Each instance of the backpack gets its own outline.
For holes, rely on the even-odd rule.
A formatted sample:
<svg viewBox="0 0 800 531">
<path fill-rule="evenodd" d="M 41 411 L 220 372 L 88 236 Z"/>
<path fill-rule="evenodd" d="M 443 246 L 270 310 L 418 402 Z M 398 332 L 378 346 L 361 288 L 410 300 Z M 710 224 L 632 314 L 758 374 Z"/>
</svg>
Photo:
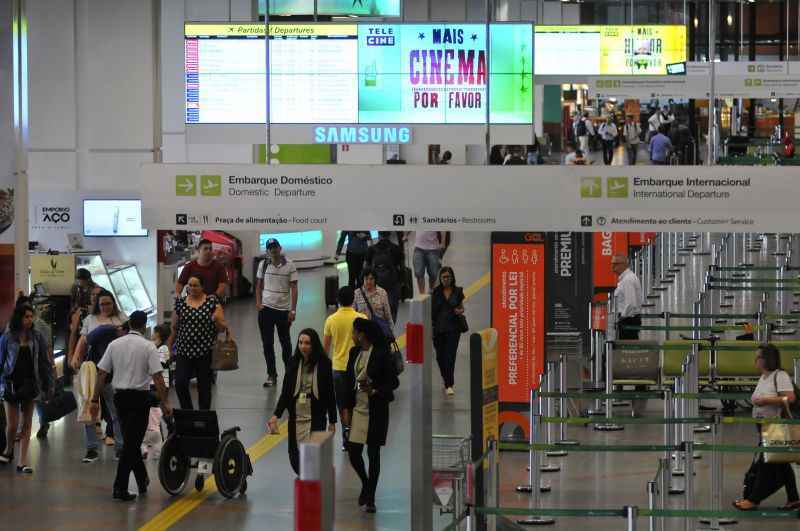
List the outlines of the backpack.
<svg viewBox="0 0 800 531">
<path fill-rule="evenodd" d="M 800 418 L 800 390 L 798 387 L 789 376 L 792 383 L 795 396 L 795 401 L 789 405 L 789 410 L 793 418 Z M 773 383 L 776 389 L 776 395 L 777 393 L 777 383 L 778 369 L 773 374 Z M 783 372 L 789 374 L 782 370 L 779 372 Z"/>
<path fill-rule="evenodd" d="M 376 252 L 372 259 L 372 268 L 375 273 L 377 284 L 384 289 L 393 288 L 397 281 L 397 273 L 390 253 L 391 249 L 389 246 L 382 247 L 375 247 Z"/>
<path fill-rule="evenodd" d="M 578 137 L 586 136 L 588 131 L 586 126 L 585 119 L 581 119 L 578 123 L 576 128 Z"/>
</svg>

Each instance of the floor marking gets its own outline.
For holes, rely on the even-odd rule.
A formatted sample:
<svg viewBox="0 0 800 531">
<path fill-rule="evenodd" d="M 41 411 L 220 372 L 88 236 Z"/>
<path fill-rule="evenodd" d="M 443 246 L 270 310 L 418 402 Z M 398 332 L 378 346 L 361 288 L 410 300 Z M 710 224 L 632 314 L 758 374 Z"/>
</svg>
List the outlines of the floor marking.
<svg viewBox="0 0 800 531">
<path fill-rule="evenodd" d="M 138 531 L 158 531 L 167 529 L 175 524 L 201 504 L 208 496 L 217 491 L 213 475 L 206 479 L 204 487 L 200 493 L 194 490 L 190 493 L 184 495 L 164 509 L 148 522 L 139 528 Z M 286 439 L 288 435 L 288 421 L 281 424 L 278 435 L 266 434 L 246 450 L 254 464 Z M 473 296 L 490 283 L 491 277 L 490 273 L 487 273 L 464 289 L 465 301 Z M 397 340 L 399 348 L 404 348 L 406 343 L 406 335 L 402 334 Z"/>
</svg>

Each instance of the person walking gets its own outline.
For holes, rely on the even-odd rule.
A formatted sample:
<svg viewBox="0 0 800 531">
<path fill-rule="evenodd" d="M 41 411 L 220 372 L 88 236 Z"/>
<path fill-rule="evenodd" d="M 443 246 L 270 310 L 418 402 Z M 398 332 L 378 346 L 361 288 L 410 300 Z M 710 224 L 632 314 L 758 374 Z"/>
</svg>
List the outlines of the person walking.
<svg viewBox="0 0 800 531">
<path fill-rule="evenodd" d="M 426 293 L 425 280 L 425 273 L 427 272 L 431 291 L 435 284 L 441 265 L 441 261 L 442 255 L 445 249 L 445 236 L 442 232 L 434 231 L 417 231 L 415 234 L 415 243 L 413 255 L 414 274 L 417 280 L 418 287 L 420 295 Z"/>
<path fill-rule="evenodd" d="M 358 312 L 353 308 L 354 300 L 354 289 L 349 286 L 343 286 L 338 293 L 338 301 L 339 307 L 337 311 L 326 319 L 323 332 L 323 348 L 332 361 L 333 382 L 337 404 L 340 413 L 344 406 L 343 400 L 347 393 L 345 385 L 346 370 L 350 351 L 355 345 L 353 338 L 353 324 L 356 318 L 368 318 L 363 314 Z M 342 429 L 343 450 L 346 448 L 348 429 Z"/>
<path fill-rule="evenodd" d="M 201 239 L 197 246 L 197 258 L 185 264 L 176 283 L 175 290 L 176 300 L 181 298 L 185 287 L 190 277 L 198 277 L 201 281 L 205 295 L 214 295 L 222 302 L 228 288 L 229 282 L 225 266 L 213 257 L 213 243 L 207 239 Z"/>
<path fill-rule="evenodd" d="M 618 282 L 613 296 L 616 304 L 617 322 L 618 331 L 617 338 L 621 340 L 639 340 L 639 331 L 627 328 L 641 326 L 641 309 L 643 302 L 642 287 L 639 279 L 629 267 L 629 260 L 627 256 L 619 254 L 612 257 L 612 270 L 618 277 Z"/>
<path fill-rule="evenodd" d="M 370 231 L 342 231 L 338 241 L 335 256 L 337 262 L 346 241 L 347 245 L 347 250 L 345 255 L 348 271 L 348 285 L 354 288 L 358 285 L 366 258 L 369 249 L 372 243 L 372 237 Z"/>
<path fill-rule="evenodd" d="M 290 328 L 296 317 L 298 294 L 298 275 L 295 265 L 282 253 L 282 249 L 277 239 L 271 238 L 266 243 L 268 257 L 260 262 L 257 272 L 256 301 L 259 327 L 267 370 L 267 377 L 263 387 L 270 387 L 276 385 L 277 377 L 274 342 L 274 335 L 276 329 L 281 347 L 284 367 L 288 367 L 291 354 Z"/>
<path fill-rule="evenodd" d="M 382 288 L 377 285 L 377 278 L 375 273 L 370 267 L 364 270 L 363 279 L 363 283 L 362 287 L 355 291 L 354 300 L 354 306 L 357 311 L 367 316 L 367 318 L 377 323 L 389 342 L 394 341 L 394 322 L 387 292 Z"/>
<path fill-rule="evenodd" d="M 589 113 L 585 111 L 576 126 L 576 132 L 579 143 L 579 148 L 584 154 L 588 154 L 590 151 L 590 137 L 595 135 L 594 125 L 589 117 Z"/>
<path fill-rule="evenodd" d="M 672 143 L 667 135 L 665 126 L 661 126 L 655 135 L 650 139 L 650 159 L 653 165 L 668 165 L 668 158 L 673 149 Z"/>
<path fill-rule="evenodd" d="M 272 417 L 268 420 L 268 428 L 271 433 L 278 433 L 278 421 L 286 410 L 289 414 L 289 436 L 288 451 L 291 465 L 296 475 L 300 476 L 299 452 L 298 443 L 309 439 L 313 431 L 325 431 L 327 423 L 328 430 L 334 433 L 337 420 L 336 404 L 331 361 L 327 356 L 317 333 L 314 329 L 303 329 L 298 336 L 297 347 L 288 367 L 287 372 L 282 384 L 282 391 Z"/>
<path fill-rule="evenodd" d="M 789 406 L 798 399 L 791 378 L 787 372 L 781 369 L 780 360 L 780 352 L 774 344 L 763 344 L 758 347 L 755 364 L 761 375 L 751 398 L 753 405 L 752 418 L 775 418 L 784 416 Z M 800 502 L 795 475 L 791 465 L 787 463 L 765 463 L 763 453 L 757 453 L 746 476 L 752 477 L 751 482 L 746 480 L 743 498 L 732 502 L 735 508 L 745 511 L 757 509 L 760 503 L 783 487 L 787 490 L 787 504 L 780 509 L 791 511 L 800 509 Z M 762 446 L 761 433 L 761 426 L 757 424 L 756 428 L 759 435 L 759 446 Z"/>
<path fill-rule="evenodd" d="M 625 143 L 628 156 L 628 165 L 636 165 L 641 132 L 640 124 L 634 120 L 634 116 L 629 113 L 626 117 L 626 121 L 623 127 L 623 138 Z"/>
<path fill-rule="evenodd" d="M 604 164 L 608 165 L 612 164 L 615 144 L 618 136 L 618 131 L 616 125 L 612 116 L 609 116 L 604 123 L 600 124 L 599 131 L 603 145 L 603 156 Z"/>
<path fill-rule="evenodd" d="M 399 385 L 392 358 L 384 334 L 378 325 L 366 319 L 358 318 L 353 323 L 353 339 L 356 346 L 351 349 L 347 366 L 346 385 L 347 393 L 344 399 L 343 424 L 350 426 L 348 449 L 350 461 L 362 484 L 362 488 L 357 503 L 365 513 L 376 513 L 375 496 L 380 473 L 380 448 L 386 444 L 389 426 L 389 405 L 394 399 L 394 391 Z M 369 462 L 369 471 L 367 472 L 363 458 L 363 450 L 366 445 Z"/>
<path fill-rule="evenodd" d="M 188 279 L 188 296 L 177 301 L 170 336 L 167 342 L 169 352 L 175 346 L 176 360 L 175 389 L 182 409 L 194 409 L 189 386 L 193 375 L 197 377 L 198 403 L 200 410 L 210 410 L 212 401 L 211 392 L 211 364 L 212 352 L 218 332 L 225 331 L 230 335 L 230 331 L 224 316 L 222 305 L 216 297 L 205 294 L 201 278 L 193 276 Z"/>
<path fill-rule="evenodd" d="M 377 285 L 386 291 L 391 309 L 392 320 L 396 322 L 400 298 L 400 273 L 403 263 L 403 256 L 400 247 L 391 241 L 392 232 L 380 230 L 378 242 L 367 250 L 366 262 L 375 274 Z"/>
<path fill-rule="evenodd" d="M 111 383 L 114 389 L 114 400 L 116 408 L 120 415 L 124 443 L 122 455 L 118 463 L 112 494 L 113 499 L 128 502 L 137 497 L 127 490 L 131 471 L 135 477 L 140 495 L 145 494 L 150 483 L 143 461 L 141 447 L 148 424 L 151 404 L 150 386 L 153 382 L 165 416 L 171 416 L 172 411 L 163 377 L 160 356 L 154 344 L 144 337 L 148 317 L 143 311 L 134 311 L 129 320 L 130 333 L 110 343 L 98 365 L 98 382 L 92 398 L 91 410 L 94 415 L 99 407 L 99 399 L 107 385 L 109 374 L 114 374 Z"/>
<path fill-rule="evenodd" d="M 127 319 L 126 315 L 120 311 L 113 295 L 108 291 L 103 289 L 96 296 L 92 313 L 83 320 L 79 339 L 70 363 L 71 369 L 78 371 L 83 363 L 92 363 L 97 365 L 104 354 L 105 349 L 110 342 L 117 337 L 119 329 Z M 115 445 L 115 455 L 121 455 L 123 443 L 121 429 L 113 400 L 113 386 L 109 386 L 101 397 L 102 418 L 106 421 L 105 441 L 106 445 Z M 86 453 L 81 462 L 89 464 L 99 459 L 98 447 L 99 448 L 98 434 L 93 424 L 84 424 Z"/>
<path fill-rule="evenodd" d="M 455 395 L 454 384 L 454 376 L 456 360 L 460 337 L 463 330 L 460 322 L 464 313 L 463 303 L 465 296 L 462 288 L 457 286 L 454 272 L 452 268 L 445 266 L 440 270 L 439 283 L 432 293 L 432 315 L 433 343 L 446 394 L 450 396 Z"/>
<path fill-rule="evenodd" d="M 0 339 L 0 395 L 3 399 L 6 419 L 5 434 L 6 441 L 4 450 L 0 457 L 0 464 L 8 464 L 13 461 L 16 434 L 21 423 L 20 445 L 16 472 L 24 474 L 33 474 L 33 469 L 29 466 L 28 457 L 34 405 L 34 400 L 42 396 L 52 396 L 54 388 L 54 375 L 47 354 L 47 344 L 45 339 L 34 326 L 35 313 L 32 307 L 26 304 L 18 304 L 14 309 L 6 332 Z"/>
<path fill-rule="evenodd" d="M 93 296 L 102 288 L 93 282 L 91 273 L 86 268 L 78 268 L 76 272 L 76 281 L 73 285 L 70 294 L 70 305 L 69 320 L 70 324 L 68 341 L 67 345 L 68 359 L 70 359 L 75 350 L 80 334 L 83 319 L 90 314 L 94 304 L 94 300 Z"/>
</svg>

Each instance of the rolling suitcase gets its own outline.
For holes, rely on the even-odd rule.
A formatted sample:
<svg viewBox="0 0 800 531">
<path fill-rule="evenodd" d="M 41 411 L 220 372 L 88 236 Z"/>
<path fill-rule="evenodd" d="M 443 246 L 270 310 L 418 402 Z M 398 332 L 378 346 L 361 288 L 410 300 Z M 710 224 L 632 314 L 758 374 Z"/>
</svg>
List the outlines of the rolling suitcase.
<svg viewBox="0 0 800 531">
<path fill-rule="evenodd" d="M 338 300 L 339 280 L 338 275 L 334 276 L 325 276 L 325 285 L 324 289 L 325 297 L 325 301 L 326 307 L 337 306 L 338 304 Z"/>
</svg>

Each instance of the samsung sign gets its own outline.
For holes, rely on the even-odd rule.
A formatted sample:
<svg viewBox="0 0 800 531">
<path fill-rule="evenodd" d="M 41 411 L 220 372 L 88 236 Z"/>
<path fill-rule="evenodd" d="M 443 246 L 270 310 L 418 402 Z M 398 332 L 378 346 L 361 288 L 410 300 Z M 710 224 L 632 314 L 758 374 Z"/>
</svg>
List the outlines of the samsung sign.
<svg viewBox="0 0 800 531">
<path fill-rule="evenodd" d="M 316 126 L 313 130 L 314 143 L 319 144 L 409 144 L 412 140 L 411 128 L 406 126 L 390 126 L 386 127 L 368 126 Z"/>
</svg>

